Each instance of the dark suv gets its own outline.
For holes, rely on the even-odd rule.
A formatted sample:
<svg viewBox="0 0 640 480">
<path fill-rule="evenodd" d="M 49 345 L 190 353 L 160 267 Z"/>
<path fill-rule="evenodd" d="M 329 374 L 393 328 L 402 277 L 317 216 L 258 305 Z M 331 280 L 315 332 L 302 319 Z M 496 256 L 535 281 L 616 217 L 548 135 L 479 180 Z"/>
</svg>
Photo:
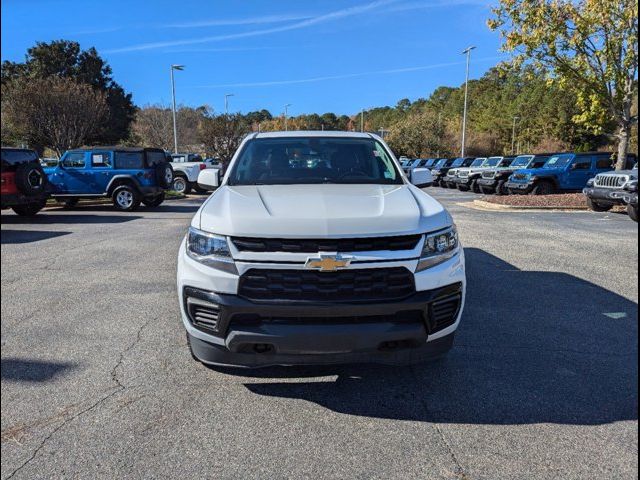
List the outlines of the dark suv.
<svg viewBox="0 0 640 480">
<path fill-rule="evenodd" d="M 169 162 L 170 158 L 162 149 L 127 147 L 93 147 L 67 151 L 55 167 L 45 169 L 51 185 L 51 196 L 64 202 L 68 207 L 72 207 L 82 198 L 108 197 L 112 199 L 115 208 L 122 211 L 133 211 L 142 203 L 151 207 L 159 206 L 164 200 L 166 191 L 173 183 L 173 170 Z"/>
<path fill-rule="evenodd" d="M 33 216 L 45 206 L 47 198 L 47 177 L 41 166 L 36 152 L 28 149 L 8 148 L 2 148 L 1 153 L 1 209 L 12 208 L 18 215 Z"/>
</svg>

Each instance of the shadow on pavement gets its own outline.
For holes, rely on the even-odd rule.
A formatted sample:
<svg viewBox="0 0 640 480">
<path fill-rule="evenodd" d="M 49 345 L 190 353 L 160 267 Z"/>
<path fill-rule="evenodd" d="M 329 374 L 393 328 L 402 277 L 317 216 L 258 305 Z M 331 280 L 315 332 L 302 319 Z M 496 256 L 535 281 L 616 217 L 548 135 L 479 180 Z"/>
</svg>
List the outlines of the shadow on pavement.
<svg viewBox="0 0 640 480">
<path fill-rule="evenodd" d="M 367 366 L 275 368 L 247 372 L 235 370 L 235 374 L 268 379 L 338 375 L 336 380 L 321 379 L 299 382 L 244 383 L 250 391 L 262 395 L 307 400 L 339 413 L 380 418 L 434 422 L 482 424 L 511 424 L 550 423 L 591 425 L 638 419 L 637 338 L 637 304 L 610 291 L 565 273 L 521 271 L 480 249 L 466 249 L 469 281 L 466 309 L 453 349 L 445 359 L 435 363 L 408 368 Z"/>
<path fill-rule="evenodd" d="M 64 213 L 56 213 L 61 210 L 52 209 L 50 213 L 46 210 L 33 217 L 23 217 L 16 215 L 2 216 L 2 224 L 32 224 L 36 225 L 41 224 L 111 224 L 127 222 L 143 218 L 134 214 L 124 213 L 113 215 L 99 215 L 80 213 L 71 213 L 71 211 L 64 211 Z"/>
<path fill-rule="evenodd" d="M 3 358 L 1 361 L 1 377 L 3 381 L 28 382 L 44 382 L 48 381 L 70 369 L 75 368 L 74 364 L 68 363 L 48 362 L 11 358 Z"/>
<path fill-rule="evenodd" d="M 0 244 L 19 244 L 30 243 L 66 235 L 70 234 L 71 232 L 40 231 L 30 230 L 11 230 L 3 229 L 0 234 Z"/>
</svg>

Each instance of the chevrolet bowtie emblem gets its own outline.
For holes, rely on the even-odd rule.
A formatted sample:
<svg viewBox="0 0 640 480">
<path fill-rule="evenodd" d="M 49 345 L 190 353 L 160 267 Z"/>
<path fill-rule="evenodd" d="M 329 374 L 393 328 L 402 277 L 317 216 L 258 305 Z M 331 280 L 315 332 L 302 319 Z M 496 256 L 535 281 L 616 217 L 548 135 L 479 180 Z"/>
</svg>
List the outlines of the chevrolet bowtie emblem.
<svg viewBox="0 0 640 480">
<path fill-rule="evenodd" d="M 308 258 L 305 264 L 306 268 L 316 269 L 322 272 L 330 272 L 335 271 L 341 268 L 345 268 L 349 266 L 352 259 L 348 257 L 346 258 L 338 254 L 319 254 L 319 258 Z"/>
</svg>

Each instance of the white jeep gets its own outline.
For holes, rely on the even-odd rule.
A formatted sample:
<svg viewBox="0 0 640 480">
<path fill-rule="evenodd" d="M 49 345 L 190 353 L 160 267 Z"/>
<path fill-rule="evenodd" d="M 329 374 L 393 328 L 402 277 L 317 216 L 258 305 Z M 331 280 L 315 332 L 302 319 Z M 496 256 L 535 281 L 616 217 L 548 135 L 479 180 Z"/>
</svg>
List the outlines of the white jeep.
<svg viewBox="0 0 640 480">
<path fill-rule="evenodd" d="M 406 364 L 438 358 L 449 350 L 463 310 L 466 284 L 464 255 L 453 220 L 445 208 L 420 188 L 425 178 L 415 169 L 410 183 L 390 149 L 381 138 L 371 134 L 346 132 L 278 132 L 250 134 L 241 144 L 221 182 L 215 170 L 202 170 L 198 182 L 205 187 L 217 188 L 196 213 L 178 252 L 177 284 L 181 313 L 193 357 L 207 364 L 253 367 L 275 365 L 375 362 L 390 364 Z"/>
</svg>

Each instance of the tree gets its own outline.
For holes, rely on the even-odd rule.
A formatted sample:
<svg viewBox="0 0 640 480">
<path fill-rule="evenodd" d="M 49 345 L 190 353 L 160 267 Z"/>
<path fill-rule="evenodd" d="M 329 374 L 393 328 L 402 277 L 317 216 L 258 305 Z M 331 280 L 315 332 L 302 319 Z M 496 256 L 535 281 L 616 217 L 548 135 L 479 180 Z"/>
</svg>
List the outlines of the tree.
<svg viewBox="0 0 640 480">
<path fill-rule="evenodd" d="M 39 42 L 27 51 L 24 63 L 19 63 L 7 61 L 3 62 L 0 75 L 3 88 L 9 82 L 37 78 L 42 79 L 52 76 L 71 79 L 78 83 L 86 84 L 103 93 L 108 107 L 108 114 L 99 126 L 93 133 L 91 142 L 116 143 L 128 137 L 131 124 L 135 114 L 135 107 L 130 93 L 126 93 L 122 87 L 113 80 L 111 67 L 100 57 L 95 48 L 82 51 L 78 42 L 63 40 L 58 40 L 50 43 Z"/>
<path fill-rule="evenodd" d="M 154 147 L 169 150 L 174 148 L 172 111 L 170 107 L 159 105 L 148 105 L 138 109 L 132 128 L 132 141 L 146 147 Z M 195 108 L 179 106 L 176 112 L 176 125 L 178 133 L 179 148 L 183 149 L 192 150 L 200 143 L 200 125 L 203 120 L 211 115 L 211 110 L 206 106 Z"/>
<path fill-rule="evenodd" d="M 8 123 L 14 131 L 16 136 L 37 147 L 50 147 L 60 156 L 65 150 L 78 147 L 86 144 L 109 114 L 105 93 L 94 90 L 91 86 L 69 79 L 52 76 L 43 79 L 37 78 L 6 83 L 3 89 L 2 109 Z"/>
<path fill-rule="evenodd" d="M 637 122 L 637 114 L 632 113 L 634 92 L 637 88 L 638 58 L 638 0 L 500 0 L 500 6 L 494 9 L 494 17 L 489 22 L 490 28 L 501 31 L 503 38 L 503 49 L 515 53 L 514 62 L 519 63 L 529 60 L 548 71 L 552 79 L 567 89 L 576 89 L 580 114 L 574 117 L 575 121 L 589 126 L 597 133 L 606 132 L 606 122 L 615 121 L 618 156 L 617 169 L 624 168 L 632 128 Z"/>
<path fill-rule="evenodd" d="M 212 117 L 204 118 L 200 127 L 200 139 L 207 149 L 223 162 L 226 169 L 226 167 L 245 136 L 250 132 L 250 127 L 244 116 L 237 114 L 225 114 Z"/>
<path fill-rule="evenodd" d="M 387 140 L 390 146 L 395 153 L 401 155 L 406 155 L 415 158 L 422 157 L 436 152 L 440 146 L 440 140 L 443 134 L 436 118 L 429 113 L 421 113 L 412 115 L 397 123 L 391 128 Z"/>
</svg>

